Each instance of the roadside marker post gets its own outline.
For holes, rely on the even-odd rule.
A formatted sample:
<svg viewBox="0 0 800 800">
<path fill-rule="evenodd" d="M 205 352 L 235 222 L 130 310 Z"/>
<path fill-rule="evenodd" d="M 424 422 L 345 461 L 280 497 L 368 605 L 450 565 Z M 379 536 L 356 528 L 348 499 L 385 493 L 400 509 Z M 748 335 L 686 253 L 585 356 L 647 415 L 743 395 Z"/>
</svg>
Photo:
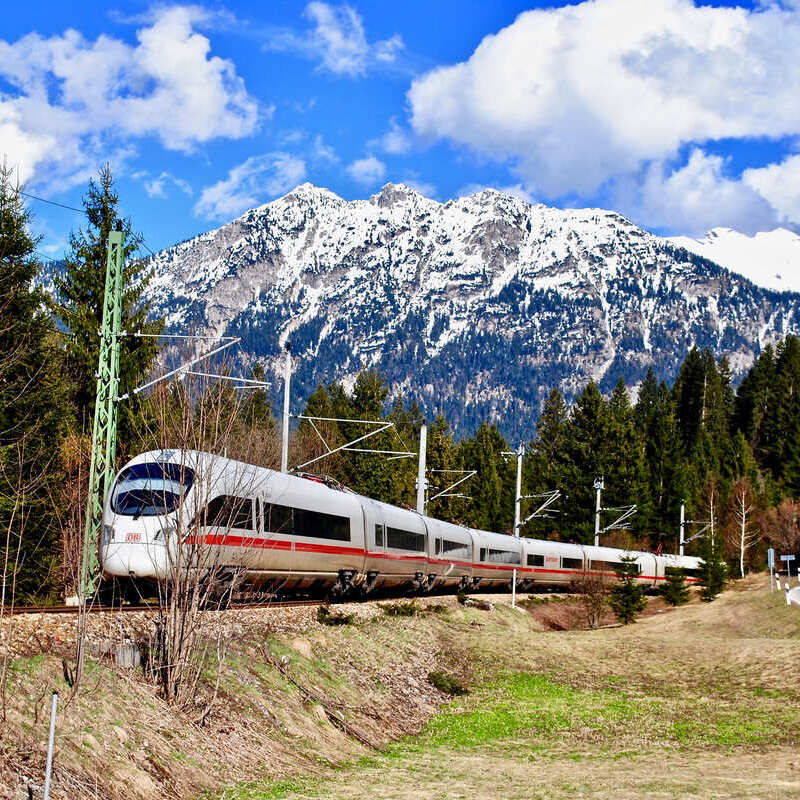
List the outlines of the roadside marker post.
<svg viewBox="0 0 800 800">
<path fill-rule="evenodd" d="M 795 560 L 795 555 L 791 554 L 786 555 L 781 555 L 779 560 L 786 562 L 787 570 L 787 581 L 791 582 L 791 562 Z"/>
<path fill-rule="evenodd" d="M 774 585 L 773 580 L 774 576 L 775 554 L 774 548 L 769 548 L 767 552 L 767 556 L 768 568 L 770 576 L 770 592 L 772 593 L 774 590 Z"/>
</svg>

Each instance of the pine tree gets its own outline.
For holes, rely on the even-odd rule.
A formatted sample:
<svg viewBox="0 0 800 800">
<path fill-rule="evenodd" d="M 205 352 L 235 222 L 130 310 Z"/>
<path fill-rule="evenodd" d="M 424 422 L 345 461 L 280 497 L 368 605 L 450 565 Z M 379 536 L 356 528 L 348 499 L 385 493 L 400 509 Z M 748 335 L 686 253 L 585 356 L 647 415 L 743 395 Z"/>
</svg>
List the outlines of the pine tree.
<svg viewBox="0 0 800 800">
<path fill-rule="evenodd" d="M 110 169 L 107 165 L 100 171 L 97 182 L 91 179 L 83 202 L 88 222 L 87 227 L 73 232 L 69 238 L 70 251 L 65 261 L 65 272 L 55 279 L 58 316 L 70 335 L 67 341 L 67 359 L 77 426 L 90 430 L 96 391 L 96 374 L 99 350 L 99 333 L 102 323 L 108 239 L 119 218 L 117 206 L 119 201 Z M 125 265 L 122 304 L 122 330 L 127 333 L 159 334 L 163 328 L 163 320 L 148 320 L 149 310 L 142 297 L 151 275 L 141 273 L 141 263 L 132 257 L 142 242 L 141 236 L 134 233 L 129 219 L 123 219 Z M 125 393 L 136 387 L 150 370 L 158 349 L 156 339 L 123 336 L 120 343 L 120 392 Z M 119 404 L 118 439 L 123 450 L 132 433 L 136 408 L 134 401 Z"/>
<path fill-rule="evenodd" d="M 701 596 L 704 601 L 709 602 L 714 600 L 723 590 L 727 581 L 728 571 L 723 556 L 721 536 L 705 536 L 700 549 L 699 579 L 701 584 Z"/>
<path fill-rule="evenodd" d="M 608 406 L 596 383 L 590 381 L 576 400 L 571 409 L 564 450 L 565 469 L 565 489 L 569 499 L 562 521 L 562 530 L 568 532 L 569 538 L 588 543 L 593 540 L 593 519 L 591 514 L 595 501 L 595 492 L 593 488 L 593 479 L 611 472 L 612 466 L 608 444 L 611 438 L 611 424 Z M 612 487 L 608 497 L 615 497 Z"/>
<path fill-rule="evenodd" d="M 264 388 L 260 387 L 249 391 L 246 399 L 242 404 L 242 414 L 245 425 L 252 427 L 259 427 L 271 431 L 275 431 L 276 425 L 269 396 Z M 250 379 L 263 382 L 265 374 L 263 366 L 257 361 L 251 369 Z"/>
<path fill-rule="evenodd" d="M 0 299 L 0 528 L 4 534 L 0 546 L 0 566 L 7 603 L 14 589 L 18 602 L 52 593 L 56 588 L 58 551 L 51 497 L 57 494 L 60 477 L 55 459 L 64 431 L 63 421 L 65 402 L 63 391 L 61 345 L 53 320 L 43 310 L 46 304 L 42 291 L 33 285 L 39 266 L 35 256 L 36 241 L 29 232 L 31 217 L 23 203 L 11 169 L 2 164 L 0 168 L 0 273 L 2 280 Z"/>
<path fill-rule="evenodd" d="M 665 582 L 660 588 L 660 593 L 669 604 L 676 606 L 688 603 L 690 598 L 690 591 L 685 579 L 685 569 L 678 567 L 668 567 L 665 568 Z"/>
<path fill-rule="evenodd" d="M 635 622 L 636 617 L 646 606 L 646 600 L 644 594 L 644 587 L 637 582 L 638 572 L 638 567 L 635 556 L 623 556 L 620 565 L 616 568 L 617 576 L 617 582 L 611 587 L 610 598 L 610 605 L 615 615 L 620 622 L 625 625 Z"/>
<path fill-rule="evenodd" d="M 428 430 L 427 449 L 427 463 L 430 485 L 429 496 L 433 496 L 447 486 L 455 482 L 460 476 L 446 470 L 458 470 L 455 447 L 448 423 L 444 416 L 439 414 Z M 429 503 L 427 513 L 432 516 L 447 520 L 455 518 L 465 510 L 463 500 L 454 498 L 443 497 Z M 474 488 L 474 478 L 467 484 L 463 484 L 458 493 L 467 494 Z"/>
<path fill-rule="evenodd" d="M 642 385 L 634 412 L 637 427 L 643 440 L 647 487 L 646 492 L 651 509 L 650 525 L 656 530 L 668 530 L 673 527 L 678 516 L 681 501 L 690 491 L 687 466 L 683 456 L 672 396 L 665 382 L 656 385 L 654 373 L 651 369 Z"/>
<path fill-rule="evenodd" d="M 485 422 L 477 430 L 474 439 L 465 439 L 459 444 L 458 453 L 464 468 L 477 470 L 477 475 L 471 480 L 469 493 L 473 497 L 464 521 L 473 527 L 491 531 L 504 532 L 513 526 L 513 508 L 514 476 L 509 465 L 501 454 L 510 448 L 496 427 Z"/>
</svg>

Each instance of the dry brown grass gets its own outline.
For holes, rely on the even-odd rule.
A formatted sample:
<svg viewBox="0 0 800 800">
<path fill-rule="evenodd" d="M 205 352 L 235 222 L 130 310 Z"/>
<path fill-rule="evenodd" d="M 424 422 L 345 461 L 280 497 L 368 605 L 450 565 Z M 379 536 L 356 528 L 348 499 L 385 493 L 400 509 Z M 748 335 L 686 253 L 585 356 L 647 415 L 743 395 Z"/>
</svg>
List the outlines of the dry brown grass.
<svg viewBox="0 0 800 800">
<path fill-rule="evenodd" d="M 348 607 L 357 617 L 354 626 L 320 626 L 312 608 L 208 614 L 209 624 L 222 625 L 231 646 L 220 698 L 203 728 L 166 706 L 139 673 L 124 671 L 103 660 L 95 663 L 82 691 L 60 718 L 55 798 L 189 798 L 209 789 L 216 798 L 373 798 L 542 797 L 654 798 L 793 797 L 800 793 L 799 757 L 795 756 L 800 720 L 800 612 L 767 591 L 761 576 L 736 585 L 714 603 L 665 610 L 658 602 L 638 624 L 592 631 L 546 631 L 540 617 L 555 610 L 568 617 L 573 600 L 556 600 L 514 612 L 498 596 L 494 613 L 459 607 L 454 598 L 437 598 L 420 605 L 446 605 L 447 612 L 390 618 L 372 604 Z M 60 683 L 60 646 L 69 652 L 68 630 L 49 638 L 17 622 L 24 653 L 16 649 L 9 725 L 0 742 L 0 797 L 23 797 L 26 777 L 40 782 L 46 737 L 46 704 L 50 688 Z M 475 690 L 444 715 L 436 713 L 448 699 L 427 682 L 429 673 L 437 669 L 456 676 Z M 147 618 L 91 618 L 97 638 L 147 625 Z M 502 682 L 513 675 L 533 676 L 531 685 Z M 205 687 L 214 681 L 211 663 Z M 434 714 L 434 725 L 419 735 Z"/>
</svg>

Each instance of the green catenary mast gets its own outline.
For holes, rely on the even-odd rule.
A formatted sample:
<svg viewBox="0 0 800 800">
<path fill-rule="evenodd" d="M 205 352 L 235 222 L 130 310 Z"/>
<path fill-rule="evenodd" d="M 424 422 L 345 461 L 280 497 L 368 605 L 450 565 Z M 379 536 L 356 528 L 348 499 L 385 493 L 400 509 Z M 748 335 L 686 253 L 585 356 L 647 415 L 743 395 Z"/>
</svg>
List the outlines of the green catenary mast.
<svg viewBox="0 0 800 800">
<path fill-rule="evenodd" d="M 102 525 L 104 500 L 110 490 L 114 475 L 116 451 L 117 413 L 123 272 L 124 238 L 121 221 L 117 221 L 116 230 L 109 232 L 102 320 L 92 441 L 91 461 L 79 590 L 79 600 L 83 605 L 94 593 L 99 570 L 98 547 Z"/>
</svg>

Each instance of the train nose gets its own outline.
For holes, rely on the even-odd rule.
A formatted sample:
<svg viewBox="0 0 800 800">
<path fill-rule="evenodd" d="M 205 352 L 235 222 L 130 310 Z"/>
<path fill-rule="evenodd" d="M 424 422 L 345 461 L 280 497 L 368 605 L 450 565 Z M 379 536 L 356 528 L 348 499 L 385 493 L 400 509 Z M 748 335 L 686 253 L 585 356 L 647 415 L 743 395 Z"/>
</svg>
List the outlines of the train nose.
<svg viewBox="0 0 800 800">
<path fill-rule="evenodd" d="M 167 550 L 164 544 L 152 543 L 111 542 L 103 547 L 102 558 L 102 567 L 105 574 L 120 577 L 166 579 L 168 570 Z"/>
</svg>

